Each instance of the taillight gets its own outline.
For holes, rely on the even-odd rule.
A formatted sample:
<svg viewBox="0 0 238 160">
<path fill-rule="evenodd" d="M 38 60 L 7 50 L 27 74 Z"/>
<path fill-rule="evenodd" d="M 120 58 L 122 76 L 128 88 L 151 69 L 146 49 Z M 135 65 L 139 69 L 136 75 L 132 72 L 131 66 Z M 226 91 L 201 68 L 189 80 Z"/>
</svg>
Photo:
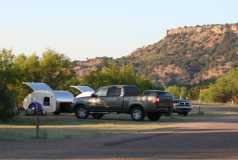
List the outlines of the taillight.
<svg viewBox="0 0 238 160">
<path fill-rule="evenodd" d="M 160 99 L 161 98 L 157 97 L 154 103 L 157 105 L 159 105 L 160 101 Z"/>
</svg>

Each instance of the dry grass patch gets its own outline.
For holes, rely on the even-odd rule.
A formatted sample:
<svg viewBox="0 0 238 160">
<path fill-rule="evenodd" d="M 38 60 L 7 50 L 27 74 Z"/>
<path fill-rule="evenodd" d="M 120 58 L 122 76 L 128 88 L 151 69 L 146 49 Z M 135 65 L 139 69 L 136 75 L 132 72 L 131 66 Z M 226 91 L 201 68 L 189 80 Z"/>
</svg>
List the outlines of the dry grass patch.
<svg viewBox="0 0 238 160">
<path fill-rule="evenodd" d="M 105 120 L 87 120 L 79 121 L 75 120 L 77 121 L 73 123 L 67 122 L 58 121 L 59 125 L 55 122 L 42 121 L 42 125 L 40 127 L 40 134 L 42 138 L 49 139 L 75 138 L 91 138 L 103 136 L 108 135 L 106 136 L 111 136 L 117 134 L 130 134 L 135 133 L 148 132 L 158 130 L 172 128 L 176 126 L 167 124 L 162 124 L 159 122 L 155 122 L 153 123 L 148 121 L 142 122 L 127 121 Z M 7 124 L 0 124 L 0 139 L 25 139 L 34 138 L 35 134 L 35 125 L 31 123 L 27 124 L 24 120 L 22 125 L 18 123 L 16 124 L 11 123 Z"/>
</svg>

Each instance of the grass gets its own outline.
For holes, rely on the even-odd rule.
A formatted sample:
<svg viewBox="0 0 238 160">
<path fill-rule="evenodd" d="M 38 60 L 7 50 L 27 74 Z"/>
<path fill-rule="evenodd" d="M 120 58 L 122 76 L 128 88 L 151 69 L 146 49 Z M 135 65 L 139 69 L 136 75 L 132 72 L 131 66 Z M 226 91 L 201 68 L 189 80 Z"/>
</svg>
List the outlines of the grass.
<svg viewBox="0 0 238 160">
<path fill-rule="evenodd" d="M 89 119 L 85 120 L 77 120 L 73 115 L 55 116 L 44 116 L 40 117 L 41 124 L 40 129 L 40 138 L 49 140 L 54 139 L 83 139 L 100 137 L 105 136 L 111 136 L 121 134 L 130 134 L 168 129 L 176 127 L 174 123 L 167 123 L 170 122 L 190 122 L 194 120 L 198 120 L 202 118 L 226 116 L 238 115 L 238 110 L 235 108 L 225 110 L 220 107 L 214 108 L 209 108 L 202 106 L 200 114 L 197 108 L 194 108 L 193 112 L 187 117 L 179 116 L 174 115 L 170 117 L 163 117 L 157 122 L 144 121 L 142 122 L 135 122 L 130 120 L 128 115 L 119 115 L 113 114 L 113 120 L 111 115 L 106 115 L 104 119 L 100 120 Z M 7 122 L 0 122 L 0 140 L 5 139 L 10 140 L 35 139 L 35 117 L 29 116 L 18 116 L 13 119 Z"/>
<path fill-rule="evenodd" d="M 105 135 L 108 133 L 96 132 L 91 132 L 87 130 L 77 129 L 69 128 L 71 129 L 65 128 L 57 128 L 51 127 L 47 128 L 43 127 L 41 128 L 40 129 L 40 138 L 38 139 L 56 140 L 57 139 L 71 139 L 75 138 L 80 139 L 95 138 L 99 136 Z M 3 140 L 19 140 L 32 139 L 36 139 L 35 130 L 34 128 L 23 128 L 25 127 L 19 128 L 2 128 L 1 126 L 0 131 L 0 139 Z"/>
<path fill-rule="evenodd" d="M 112 119 L 102 120 L 86 119 L 88 120 L 78 120 L 73 117 L 69 116 L 62 117 L 52 116 L 53 117 L 49 116 L 45 117 L 40 117 L 41 121 L 40 132 L 40 139 L 72 139 L 77 138 L 81 139 L 94 138 L 102 136 L 111 136 L 121 134 L 128 134 L 153 131 L 167 128 L 171 128 L 176 127 L 173 125 L 165 124 L 161 125 L 160 121 L 158 122 L 142 121 L 144 122 L 136 122 L 129 120 L 125 119 L 113 120 Z M 35 139 L 35 118 L 33 117 L 19 116 L 7 122 L 0 122 L 0 139 L 10 140 Z M 160 120 L 163 121 L 176 121 L 184 118 L 174 117 L 165 117 Z"/>
</svg>

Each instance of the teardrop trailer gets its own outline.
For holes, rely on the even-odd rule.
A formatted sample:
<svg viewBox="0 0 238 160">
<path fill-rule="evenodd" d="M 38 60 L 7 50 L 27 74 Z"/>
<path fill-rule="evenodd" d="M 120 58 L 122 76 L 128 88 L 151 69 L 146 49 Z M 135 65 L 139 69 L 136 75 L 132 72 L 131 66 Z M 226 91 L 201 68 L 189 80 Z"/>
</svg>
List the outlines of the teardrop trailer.
<svg viewBox="0 0 238 160">
<path fill-rule="evenodd" d="M 74 95 L 71 92 L 62 90 L 54 90 L 45 83 L 35 82 L 26 82 L 22 83 L 29 87 L 32 91 L 31 93 L 26 96 L 23 102 L 23 107 L 28 115 L 33 113 L 33 103 L 36 102 L 40 103 L 41 104 L 43 109 L 42 114 L 52 113 L 56 113 L 57 114 L 61 112 L 71 112 L 71 106 L 74 99 Z"/>
<path fill-rule="evenodd" d="M 26 96 L 23 102 L 23 107 L 27 114 L 29 115 L 34 113 L 34 102 L 39 102 L 42 106 L 42 114 L 52 113 L 56 114 L 65 113 L 70 113 L 73 111 L 72 104 L 74 100 L 74 96 L 71 92 L 63 90 L 53 90 L 50 86 L 45 83 L 37 82 L 25 82 L 22 84 L 24 84 L 29 87 L 32 91 L 31 93 Z M 87 86 L 70 86 L 73 88 L 77 89 L 81 93 L 75 97 L 85 97 L 90 96 L 94 93 L 93 89 Z"/>
</svg>

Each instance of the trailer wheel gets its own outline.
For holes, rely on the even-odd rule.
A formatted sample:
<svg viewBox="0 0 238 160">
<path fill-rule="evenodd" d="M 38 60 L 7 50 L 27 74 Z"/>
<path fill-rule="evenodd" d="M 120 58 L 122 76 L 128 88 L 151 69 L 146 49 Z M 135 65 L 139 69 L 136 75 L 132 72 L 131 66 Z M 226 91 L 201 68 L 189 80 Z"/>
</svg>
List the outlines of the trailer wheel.
<svg viewBox="0 0 238 160">
<path fill-rule="evenodd" d="M 188 112 L 185 112 L 181 115 L 186 116 L 188 115 Z"/>
<path fill-rule="evenodd" d="M 75 116 L 79 119 L 86 119 L 87 118 L 89 114 L 87 108 L 83 106 L 79 106 L 75 108 Z"/>
</svg>

